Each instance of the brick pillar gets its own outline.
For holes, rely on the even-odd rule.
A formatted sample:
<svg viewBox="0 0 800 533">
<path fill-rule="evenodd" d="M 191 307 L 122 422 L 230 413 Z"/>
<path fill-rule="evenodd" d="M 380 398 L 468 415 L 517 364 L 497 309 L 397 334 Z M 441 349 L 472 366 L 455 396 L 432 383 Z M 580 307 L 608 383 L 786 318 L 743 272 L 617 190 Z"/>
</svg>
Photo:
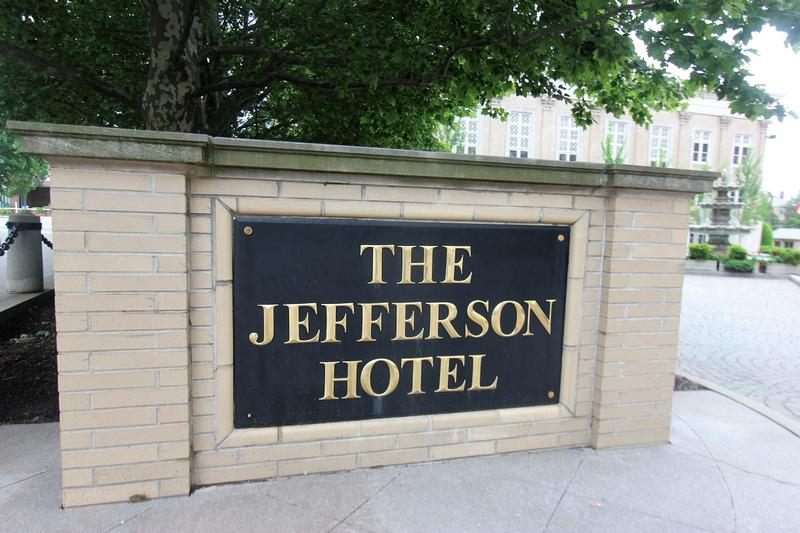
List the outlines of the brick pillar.
<svg viewBox="0 0 800 533">
<path fill-rule="evenodd" d="M 186 181 L 182 174 L 163 174 L 136 167 L 125 171 L 55 167 L 51 171 L 55 260 L 56 311 L 63 476 L 63 502 L 65 507 L 104 502 L 185 494 L 189 492 L 189 410 L 188 403 Z"/>
<path fill-rule="evenodd" d="M 608 221 L 604 259 L 596 374 L 592 414 L 592 443 L 595 448 L 668 442 L 671 417 L 671 402 L 678 341 L 678 330 L 689 208 L 689 195 L 673 193 L 654 194 L 641 191 L 621 191 L 610 194 L 608 205 Z"/>
</svg>

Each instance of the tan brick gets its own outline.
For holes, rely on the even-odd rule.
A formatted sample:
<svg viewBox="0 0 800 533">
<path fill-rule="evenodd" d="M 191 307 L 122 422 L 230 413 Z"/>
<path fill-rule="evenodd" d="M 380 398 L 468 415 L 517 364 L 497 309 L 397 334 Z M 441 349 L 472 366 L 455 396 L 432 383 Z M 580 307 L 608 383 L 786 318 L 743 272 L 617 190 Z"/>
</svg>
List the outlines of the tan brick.
<svg viewBox="0 0 800 533">
<path fill-rule="evenodd" d="M 55 254 L 53 261 L 55 273 L 64 272 L 151 272 L 153 268 L 153 258 L 148 255 L 99 255 L 95 254 L 77 255 Z"/>
<path fill-rule="evenodd" d="M 60 411 L 76 411 L 90 409 L 92 405 L 92 399 L 90 394 L 59 394 L 59 405 Z"/>
<path fill-rule="evenodd" d="M 189 218 L 189 227 L 191 233 L 206 234 L 211 234 L 211 218 L 208 216 L 198 216 L 196 215 Z M 221 208 L 226 214 L 228 212 L 223 208 Z"/>
<path fill-rule="evenodd" d="M 195 252 L 190 255 L 190 260 L 191 270 L 203 270 L 208 271 L 212 270 L 212 253 L 207 253 Z"/>
<path fill-rule="evenodd" d="M 558 443 L 556 434 L 541 435 L 502 440 L 497 441 L 497 453 L 504 453 L 556 447 Z"/>
<path fill-rule="evenodd" d="M 188 423 L 184 422 L 183 423 L 161 424 L 153 426 L 130 428 L 123 428 L 95 431 L 94 444 L 97 448 L 117 446 L 124 446 L 176 441 L 186 441 L 189 437 L 189 428 Z"/>
<path fill-rule="evenodd" d="M 91 319 L 91 327 L 92 331 L 118 331 L 141 330 L 176 329 L 187 327 L 186 313 L 169 313 L 165 312 L 151 313 L 140 313 L 132 312 L 130 313 L 114 313 L 92 314 Z"/>
<path fill-rule="evenodd" d="M 212 243 L 211 236 L 206 234 L 193 234 L 190 240 L 190 248 L 193 253 L 202 252 L 212 252 Z"/>
<path fill-rule="evenodd" d="M 359 454 L 357 459 L 359 468 L 369 468 L 378 466 L 408 464 L 412 463 L 428 461 L 428 448 L 419 448 L 417 449 L 383 451 Z"/>
<path fill-rule="evenodd" d="M 185 176 L 178 174 L 158 174 L 154 176 L 155 182 L 155 191 L 161 193 L 186 193 L 186 180 Z"/>
<path fill-rule="evenodd" d="M 475 411 L 461 413 L 439 414 L 431 417 L 431 428 L 435 430 L 438 429 L 448 429 L 468 427 L 481 426 L 495 424 L 497 420 L 497 415 L 495 411 Z"/>
<path fill-rule="evenodd" d="M 160 194 L 130 194 L 97 192 L 89 191 L 86 197 L 86 210 L 101 211 L 128 212 L 157 213 L 183 213 L 186 209 L 186 201 L 184 195 Z"/>
<path fill-rule="evenodd" d="M 557 209 L 545 208 L 542 209 L 541 222 L 548 224 L 573 224 L 582 216 L 583 212 L 564 209 Z M 593 236 L 590 229 L 589 240 L 602 240 L 602 232 L 599 236 Z"/>
<path fill-rule="evenodd" d="M 353 469 L 356 466 L 355 455 L 340 456 L 310 459 L 304 459 L 293 461 L 280 462 L 278 465 L 278 471 L 281 476 L 302 475 L 313 473 L 330 472 Z"/>
<path fill-rule="evenodd" d="M 568 195 L 529 193 L 511 193 L 509 204 L 516 205 L 534 207 L 565 208 L 572 208 L 572 196 Z"/>
<path fill-rule="evenodd" d="M 601 197 L 574 196 L 574 209 L 581 209 L 604 210 L 606 206 L 605 207 L 606 198 Z"/>
<path fill-rule="evenodd" d="M 241 449 L 241 463 L 248 463 L 278 461 L 314 457 L 320 456 L 321 450 L 321 444 L 318 442 L 302 443 L 287 445 L 276 445 L 265 447 L 249 447 Z"/>
<path fill-rule="evenodd" d="M 187 233 L 188 220 L 186 216 L 182 214 L 159 214 L 154 217 L 155 228 L 158 233 Z"/>
<path fill-rule="evenodd" d="M 163 387 L 166 386 L 177 386 L 186 385 L 188 382 L 188 368 L 180 368 L 178 369 L 172 369 L 166 370 L 162 369 L 158 371 L 158 377 L 159 385 Z"/>
<path fill-rule="evenodd" d="M 472 191 L 456 189 L 442 189 L 440 195 L 440 200 L 442 203 L 461 204 L 468 204 L 501 205 L 508 204 L 509 194 L 505 192 Z"/>
<path fill-rule="evenodd" d="M 556 418 L 559 416 L 558 406 L 555 405 L 551 406 L 529 407 L 502 409 L 498 410 L 498 423 L 503 424 L 508 424 L 533 421 L 538 420 L 548 420 Z"/>
<path fill-rule="evenodd" d="M 236 466 L 228 466 L 217 468 L 206 468 L 194 470 L 194 482 L 198 485 L 207 485 L 232 482 L 265 479 L 271 478 L 277 476 L 277 467 L 275 463 L 260 463 L 255 464 Z"/>
<path fill-rule="evenodd" d="M 681 273 L 676 275 L 637 275 L 631 276 L 629 284 L 633 288 L 681 288 L 683 283 L 683 277 Z"/>
<path fill-rule="evenodd" d="M 604 377 L 597 385 L 605 391 L 619 390 L 630 391 L 641 389 L 650 389 L 659 385 L 660 380 L 658 375 L 642 375 L 638 376 Z"/>
<path fill-rule="evenodd" d="M 475 221 L 501 221 L 537 223 L 540 219 L 540 210 L 537 208 L 517 207 L 495 206 L 475 206 Z"/>
<path fill-rule="evenodd" d="M 350 217 L 357 216 L 367 218 L 400 218 L 401 205 L 397 203 L 379 202 L 346 201 L 342 200 L 325 200 L 324 205 L 324 213 L 326 216 L 339 217 Z"/>
<path fill-rule="evenodd" d="M 361 198 L 361 186 L 348 184 L 336 184 L 313 182 L 287 182 L 281 182 L 280 193 L 281 197 L 307 198 L 324 199 L 340 199 L 349 200 Z"/>
<path fill-rule="evenodd" d="M 92 431 L 68 431 L 62 430 L 60 433 L 60 444 L 61 450 L 81 449 L 92 448 Z"/>
<path fill-rule="evenodd" d="M 589 431 L 580 431 L 582 432 L 562 433 L 557 436 L 557 447 L 567 447 L 588 446 L 591 441 Z"/>
<path fill-rule="evenodd" d="M 95 371 L 110 370 L 139 369 L 152 368 L 182 367 L 187 364 L 187 355 L 185 350 L 166 351 L 160 350 L 158 351 L 127 351 L 115 353 L 103 353 L 93 354 L 92 359 L 92 367 Z"/>
<path fill-rule="evenodd" d="M 170 405 L 168 406 L 159 406 L 157 410 L 158 414 L 158 421 L 160 424 L 181 422 L 187 422 L 189 418 L 189 405 Z M 197 412 L 196 414 L 200 415 L 201 413 Z"/>
<path fill-rule="evenodd" d="M 621 433 L 613 434 L 593 434 L 592 439 L 592 444 L 594 448 L 599 449 L 614 447 L 651 444 L 663 441 L 657 438 L 654 431 L 644 431 L 642 432 Z"/>
<path fill-rule="evenodd" d="M 467 441 L 477 441 L 503 439 L 530 435 L 530 424 L 524 424 L 501 425 L 469 429 L 467 437 Z"/>
<path fill-rule="evenodd" d="M 559 433 L 586 430 L 588 431 L 591 422 L 585 418 L 567 418 L 569 419 L 564 419 L 549 421 L 542 421 L 534 423 L 532 429 L 532 435 L 541 435 L 553 433 Z"/>
<path fill-rule="evenodd" d="M 69 332 L 86 331 L 88 324 L 88 316 L 84 313 L 75 314 L 71 313 L 62 313 L 57 318 L 57 330 L 60 332 Z"/>
<path fill-rule="evenodd" d="M 193 195 L 207 195 L 254 196 L 258 197 L 269 196 L 277 196 L 278 188 L 276 182 L 259 179 L 250 180 L 246 179 L 216 178 L 218 179 L 193 179 L 191 183 L 191 191 Z"/>
<path fill-rule="evenodd" d="M 167 274 L 129 275 L 99 274 L 90 274 L 90 283 L 93 292 L 139 292 L 186 291 L 186 275 L 181 275 Z"/>
<path fill-rule="evenodd" d="M 93 484 L 93 469 L 71 469 L 62 471 L 62 487 L 67 488 L 89 486 Z"/>
<path fill-rule="evenodd" d="M 473 219 L 473 207 L 470 205 L 452 205 L 430 204 L 405 204 L 403 208 L 403 217 L 407 219 L 418 220 L 467 221 Z"/>
<path fill-rule="evenodd" d="M 661 215 L 637 214 L 634 220 L 634 224 L 638 227 L 671 228 L 680 229 L 684 229 L 688 226 L 689 222 L 688 216 L 684 215 Z"/>
<path fill-rule="evenodd" d="M 684 244 L 633 244 L 631 250 L 631 258 L 658 258 L 682 260 L 685 256 L 686 252 L 686 248 Z"/>
<path fill-rule="evenodd" d="M 53 225 L 54 231 L 89 231 L 112 232 L 145 233 L 152 231 L 154 221 L 152 216 L 131 214 L 127 215 L 78 212 L 66 211 L 56 211 L 53 215 Z"/>
<path fill-rule="evenodd" d="M 136 465 L 128 465 L 123 467 L 97 468 L 95 472 L 96 483 L 100 485 L 107 484 L 129 483 L 139 481 L 153 480 L 177 477 L 188 477 L 189 473 L 189 462 L 185 460 L 177 460 L 154 463 L 148 463 Z"/>
<path fill-rule="evenodd" d="M 191 489 L 191 482 L 189 476 L 186 477 L 158 480 L 159 492 L 159 497 L 182 496 L 188 496 Z"/>
<path fill-rule="evenodd" d="M 184 387 L 167 388 L 165 387 L 158 387 L 154 388 L 142 388 L 111 391 L 98 391 L 94 393 L 94 409 L 126 407 L 147 406 L 152 406 L 168 404 L 179 404 L 188 402 L 188 390 Z"/>
<path fill-rule="evenodd" d="M 147 333 L 111 334 L 91 333 L 73 333 L 71 334 L 62 334 L 57 337 L 57 345 L 59 352 L 137 349 L 156 348 L 156 339 L 154 335 Z"/>
<path fill-rule="evenodd" d="M 238 461 L 238 452 L 234 450 L 235 451 L 216 451 L 195 453 L 193 459 L 193 466 L 197 469 L 203 469 L 211 467 L 228 466 L 235 465 Z"/>
<path fill-rule="evenodd" d="M 158 482 L 154 481 L 148 481 L 149 482 L 136 483 L 113 486 L 108 486 L 85 488 L 72 488 L 63 490 L 63 506 L 67 508 L 104 503 L 119 502 L 127 502 L 132 496 L 142 496 L 147 499 L 157 498 L 158 494 Z"/>
<path fill-rule="evenodd" d="M 239 211 L 241 214 L 280 215 L 319 216 L 322 211 L 322 204 L 321 200 L 275 199 L 251 198 L 238 198 Z"/>
<path fill-rule="evenodd" d="M 364 420 L 360 422 L 360 436 L 384 435 L 419 432 L 427 430 L 429 425 L 429 420 L 427 416 L 415 416 L 411 417 L 387 418 L 368 420 Z"/>
<path fill-rule="evenodd" d="M 600 329 L 604 332 L 613 333 L 632 333 L 661 332 L 662 319 L 639 318 L 626 318 L 624 319 L 607 319 L 602 321 Z"/>
<path fill-rule="evenodd" d="M 674 208 L 672 201 L 665 199 L 661 200 L 636 198 L 637 197 L 618 197 L 611 198 L 611 209 L 615 211 L 653 212 L 664 213 L 672 213 Z"/>
<path fill-rule="evenodd" d="M 50 177 L 53 188 L 61 188 L 100 189 L 138 191 L 150 191 L 152 187 L 152 178 L 149 174 L 136 172 L 98 171 L 51 168 Z"/>
<path fill-rule="evenodd" d="M 73 429 L 89 429 L 130 426 L 138 426 L 151 424 L 155 424 L 156 420 L 156 410 L 151 407 L 139 407 L 132 409 L 111 409 L 107 411 L 88 411 L 61 413 L 60 426 L 62 431 Z"/>
<path fill-rule="evenodd" d="M 173 310 L 184 310 L 188 309 L 187 294 L 182 292 L 180 293 L 161 293 L 157 295 L 158 300 L 157 309 L 161 311 Z"/>
<path fill-rule="evenodd" d="M 365 199 L 370 200 L 405 202 L 436 202 L 439 194 L 438 189 L 433 188 L 411 187 L 396 187 L 366 186 L 365 191 Z"/>
<path fill-rule="evenodd" d="M 212 287 L 211 273 L 207 271 L 201 271 L 199 272 L 195 271 L 190 273 L 190 285 L 192 290 L 201 289 L 207 289 Z"/>
<path fill-rule="evenodd" d="M 87 275 L 82 273 L 78 274 L 67 274 L 61 273 L 54 279 L 56 291 L 60 294 L 67 292 L 81 292 L 86 291 L 87 287 L 86 282 Z"/>
<path fill-rule="evenodd" d="M 353 437 L 358 435 L 359 427 L 359 422 L 341 422 L 322 424 L 313 424 L 294 426 L 289 426 L 282 428 L 282 440 L 285 442 L 292 442 L 339 438 Z"/>
<path fill-rule="evenodd" d="M 190 452 L 190 447 L 188 439 L 176 442 L 158 443 L 158 456 L 159 460 L 182 459 L 188 459 Z"/>
<path fill-rule="evenodd" d="M 604 426 L 604 430 L 608 432 L 620 432 L 639 431 L 655 429 L 669 429 L 671 422 L 671 415 L 662 415 L 660 416 L 641 418 L 632 418 L 620 419 L 608 422 Z"/>
<path fill-rule="evenodd" d="M 189 210 L 191 213 L 204 214 L 209 214 L 211 211 L 211 205 L 212 199 L 199 197 L 191 197 L 189 201 Z"/>
<path fill-rule="evenodd" d="M 657 229 L 639 229 L 617 228 L 610 228 L 608 235 L 608 239 L 617 242 L 646 243 L 662 243 L 669 244 L 671 241 L 671 233 L 659 228 Z"/>
<path fill-rule="evenodd" d="M 447 431 L 442 431 L 421 433 L 413 434 L 399 435 L 399 448 L 411 448 L 432 446 L 461 443 L 465 441 L 466 432 L 462 430 L 451 430 Z"/>
<path fill-rule="evenodd" d="M 61 374 L 58 379 L 59 383 L 59 391 L 62 393 L 70 391 L 90 391 L 106 389 L 113 389 L 154 386 L 156 384 L 155 379 L 155 372 L 151 370 L 138 370 L 140 371 L 116 372 L 81 374 Z"/>
<path fill-rule="evenodd" d="M 58 353 L 57 359 L 59 372 L 72 372 L 89 371 L 89 357 L 87 353 Z"/>
<path fill-rule="evenodd" d="M 87 239 L 87 250 L 95 252 L 144 252 L 148 253 L 167 252 L 178 252 L 186 249 L 186 238 L 182 236 L 173 236 L 151 235 L 144 236 L 90 233 Z"/>
<path fill-rule="evenodd" d="M 395 448 L 396 436 L 384 436 L 382 437 L 362 438 L 332 441 L 323 442 L 322 455 L 328 456 L 333 455 L 339 455 L 377 451 Z"/>
<path fill-rule="evenodd" d="M 626 335 L 622 345 L 625 347 L 657 346 L 664 345 L 677 344 L 677 333 L 664 333 L 660 334 L 656 333 L 651 333 L 649 334 L 632 334 Z"/>
<path fill-rule="evenodd" d="M 147 445 L 149 446 L 123 447 L 62 452 L 62 464 L 63 468 L 76 468 L 91 467 L 113 465 L 121 465 L 150 462 L 157 460 L 157 450 L 156 445 Z"/>
<path fill-rule="evenodd" d="M 85 236 L 84 232 L 78 232 L 66 231 L 64 232 L 55 232 L 52 238 L 56 252 L 64 252 L 85 251 Z"/>
<path fill-rule="evenodd" d="M 449 445 L 430 447 L 430 459 L 434 461 L 450 459 L 462 457 L 467 457 L 493 454 L 495 451 L 495 441 L 489 441 L 485 442 L 477 442 Z"/>
</svg>

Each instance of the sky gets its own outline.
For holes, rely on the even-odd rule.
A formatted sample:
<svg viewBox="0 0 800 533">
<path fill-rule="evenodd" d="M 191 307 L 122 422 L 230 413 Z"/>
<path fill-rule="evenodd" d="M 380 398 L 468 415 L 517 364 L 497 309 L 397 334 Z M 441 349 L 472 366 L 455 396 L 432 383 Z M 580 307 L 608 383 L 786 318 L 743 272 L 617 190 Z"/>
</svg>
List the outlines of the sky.
<svg viewBox="0 0 800 533">
<path fill-rule="evenodd" d="M 789 109 L 800 115 L 800 55 L 784 46 L 785 34 L 770 27 L 755 35 L 748 48 L 756 49 L 756 53 L 752 55 L 749 69 L 752 75 L 750 80 L 763 86 Z M 783 190 L 787 197 L 795 196 L 800 190 L 800 119 L 788 117 L 781 123 L 772 118 L 768 132 L 769 136 L 775 135 L 775 139 L 768 139 L 764 157 L 764 172 L 763 189 L 777 195 Z"/>
</svg>

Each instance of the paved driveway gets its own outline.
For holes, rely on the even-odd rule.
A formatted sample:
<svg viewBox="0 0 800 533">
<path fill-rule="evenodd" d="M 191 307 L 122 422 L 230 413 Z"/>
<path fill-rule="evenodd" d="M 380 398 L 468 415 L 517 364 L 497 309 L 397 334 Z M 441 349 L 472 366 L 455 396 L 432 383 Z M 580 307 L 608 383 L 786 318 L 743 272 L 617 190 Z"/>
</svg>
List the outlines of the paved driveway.
<svg viewBox="0 0 800 533">
<path fill-rule="evenodd" d="M 788 280 L 776 279 L 753 279 L 734 277 L 686 275 L 684 283 L 679 352 L 679 369 L 750 397 L 781 413 L 800 418 L 800 287 Z"/>
</svg>

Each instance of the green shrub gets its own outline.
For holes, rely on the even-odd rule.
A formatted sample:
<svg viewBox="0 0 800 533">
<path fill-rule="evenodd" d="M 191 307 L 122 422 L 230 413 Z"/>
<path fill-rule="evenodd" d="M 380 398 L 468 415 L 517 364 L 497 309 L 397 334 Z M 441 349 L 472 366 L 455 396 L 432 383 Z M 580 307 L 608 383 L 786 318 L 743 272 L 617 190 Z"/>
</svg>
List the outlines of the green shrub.
<svg viewBox="0 0 800 533">
<path fill-rule="evenodd" d="M 729 258 L 735 260 L 743 260 L 747 259 L 748 251 L 743 247 L 735 244 L 730 246 L 728 252 Z"/>
<path fill-rule="evenodd" d="M 724 270 L 726 271 L 733 272 L 750 273 L 754 272 L 756 261 L 751 259 L 737 259 L 730 257 L 723 261 Z"/>
<path fill-rule="evenodd" d="M 763 223 L 761 238 L 761 245 L 772 246 L 773 244 L 773 231 L 771 226 L 766 222 Z"/>
<path fill-rule="evenodd" d="M 689 244 L 689 259 L 698 260 L 708 260 L 716 258 L 712 247 L 710 244 L 705 243 L 699 244 Z"/>
<path fill-rule="evenodd" d="M 780 258 L 781 262 L 787 264 L 796 266 L 800 264 L 800 251 L 796 250 L 787 248 L 780 249 Z"/>
</svg>

